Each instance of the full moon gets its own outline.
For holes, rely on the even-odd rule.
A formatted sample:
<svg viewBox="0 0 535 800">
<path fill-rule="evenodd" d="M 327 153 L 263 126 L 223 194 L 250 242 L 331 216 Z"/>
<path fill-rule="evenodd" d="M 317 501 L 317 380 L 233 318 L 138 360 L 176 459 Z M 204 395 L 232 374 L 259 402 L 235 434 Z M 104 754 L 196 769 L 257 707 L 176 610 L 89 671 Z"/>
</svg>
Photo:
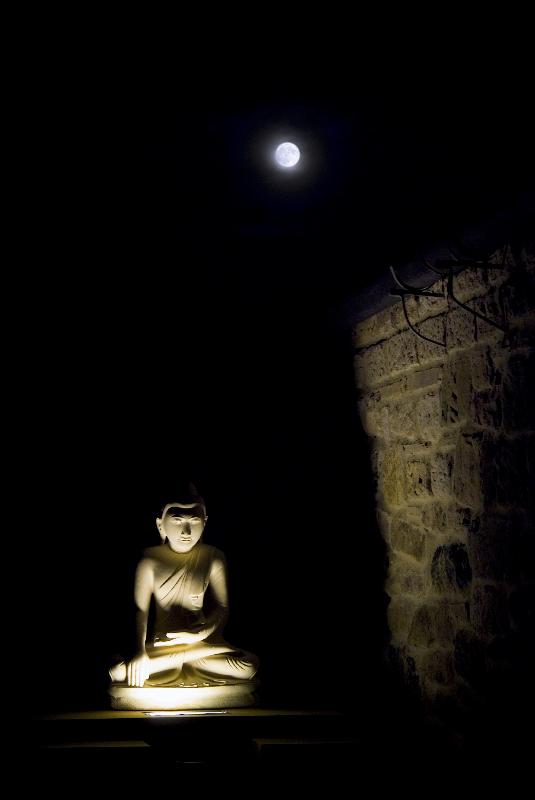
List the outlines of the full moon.
<svg viewBox="0 0 535 800">
<path fill-rule="evenodd" d="M 278 164 L 283 167 L 292 167 L 296 165 L 300 158 L 300 152 L 298 147 L 292 142 L 284 142 L 278 146 L 275 152 L 275 158 Z"/>
</svg>

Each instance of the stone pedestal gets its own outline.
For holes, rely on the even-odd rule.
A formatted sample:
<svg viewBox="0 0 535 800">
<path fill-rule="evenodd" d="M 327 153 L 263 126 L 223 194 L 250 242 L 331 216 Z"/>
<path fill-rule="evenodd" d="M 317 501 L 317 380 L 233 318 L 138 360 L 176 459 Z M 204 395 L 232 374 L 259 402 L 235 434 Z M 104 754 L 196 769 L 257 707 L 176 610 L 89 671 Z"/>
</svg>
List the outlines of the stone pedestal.
<svg viewBox="0 0 535 800">
<path fill-rule="evenodd" d="M 146 687 L 140 688 L 121 685 L 112 685 L 109 689 L 109 695 L 112 709 L 129 711 L 134 710 L 162 711 L 171 710 L 235 708 L 248 707 L 256 705 L 255 691 L 259 685 L 254 681 L 245 681 L 239 684 L 201 687 Z"/>
</svg>

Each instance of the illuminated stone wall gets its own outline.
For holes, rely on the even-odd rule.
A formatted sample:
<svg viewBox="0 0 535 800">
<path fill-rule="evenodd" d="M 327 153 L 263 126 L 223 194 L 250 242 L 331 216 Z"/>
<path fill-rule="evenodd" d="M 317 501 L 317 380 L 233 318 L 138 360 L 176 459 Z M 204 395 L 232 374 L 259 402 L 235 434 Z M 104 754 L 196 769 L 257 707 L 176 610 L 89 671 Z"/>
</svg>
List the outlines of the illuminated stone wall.
<svg viewBox="0 0 535 800">
<path fill-rule="evenodd" d="M 512 688 L 533 677 L 535 537 L 534 533 L 535 461 L 534 433 L 535 379 L 534 327 L 535 323 L 535 247 L 496 251 L 491 261 L 499 265 L 505 257 L 506 269 L 487 272 L 465 270 L 454 279 L 455 295 L 508 328 L 505 334 L 444 299 L 410 298 L 407 305 L 411 321 L 423 334 L 445 342 L 446 349 L 422 340 L 408 329 L 400 302 L 362 321 L 354 331 L 356 377 L 362 423 L 370 439 L 372 467 L 375 475 L 378 525 L 387 545 L 389 564 L 385 590 L 389 597 L 388 618 L 391 640 L 388 656 L 409 688 L 423 700 L 429 714 L 469 720 L 471 710 L 507 704 Z M 442 291 L 440 280 L 432 289 Z"/>
</svg>

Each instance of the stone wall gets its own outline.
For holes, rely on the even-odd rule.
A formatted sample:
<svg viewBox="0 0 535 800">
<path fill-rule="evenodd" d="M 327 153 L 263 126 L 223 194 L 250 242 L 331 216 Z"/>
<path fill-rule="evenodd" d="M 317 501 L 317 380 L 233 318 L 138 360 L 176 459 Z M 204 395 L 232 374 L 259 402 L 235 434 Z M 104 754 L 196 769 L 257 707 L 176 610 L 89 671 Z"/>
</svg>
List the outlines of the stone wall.
<svg viewBox="0 0 535 800">
<path fill-rule="evenodd" d="M 535 484 L 534 420 L 535 394 L 535 249 L 532 245 L 514 249 L 508 246 L 494 254 L 490 263 L 504 267 L 487 270 L 466 269 L 453 278 L 456 297 L 505 326 L 506 334 L 455 305 L 445 294 L 438 298 L 408 298 L 407 307 L 411 321 L 422 334 L 445 343 L 446 348 L 421 340 L 408 328 L 400 302 L 360 322 L 354 331 L 355 367 L 362 424 L 369 437 L 372 466 L 375 478 L 378 525 L 387 546 L 389 565 L 385 591 L 390 599 L 387 614 L 391 637 L 388 659 L 400 672 L 405 683 L 423 702 L 431 718 L 467 720 L 475 709 L 518 701 L 510 691 L 533 679 L 535 536 L 533 531 Z M 439 279 L 432 291 L 443 292 L 443 282 Z"/>
</svg>

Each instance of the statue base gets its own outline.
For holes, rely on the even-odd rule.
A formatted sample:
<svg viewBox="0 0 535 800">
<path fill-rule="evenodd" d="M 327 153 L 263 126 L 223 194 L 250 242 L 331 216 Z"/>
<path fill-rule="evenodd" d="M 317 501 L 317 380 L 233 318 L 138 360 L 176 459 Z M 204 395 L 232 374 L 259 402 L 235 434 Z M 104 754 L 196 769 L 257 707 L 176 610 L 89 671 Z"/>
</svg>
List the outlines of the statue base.
<svg viewBox="0 0 535 800">
<path fill-rule="evenodd" d="M 121 685 L 112 685 L 108 691 L 112 709 L 129 711 L 133 710 L 164 711 L 196 709 L 214 709 L 248 707 L 256 705 L 257 701 L 255 694 L 258 684 L 253 681 L 244 681 L 239 684 L 233 684 L 198 687 L 146 687 L 140 688 Z"/>
</svg>

